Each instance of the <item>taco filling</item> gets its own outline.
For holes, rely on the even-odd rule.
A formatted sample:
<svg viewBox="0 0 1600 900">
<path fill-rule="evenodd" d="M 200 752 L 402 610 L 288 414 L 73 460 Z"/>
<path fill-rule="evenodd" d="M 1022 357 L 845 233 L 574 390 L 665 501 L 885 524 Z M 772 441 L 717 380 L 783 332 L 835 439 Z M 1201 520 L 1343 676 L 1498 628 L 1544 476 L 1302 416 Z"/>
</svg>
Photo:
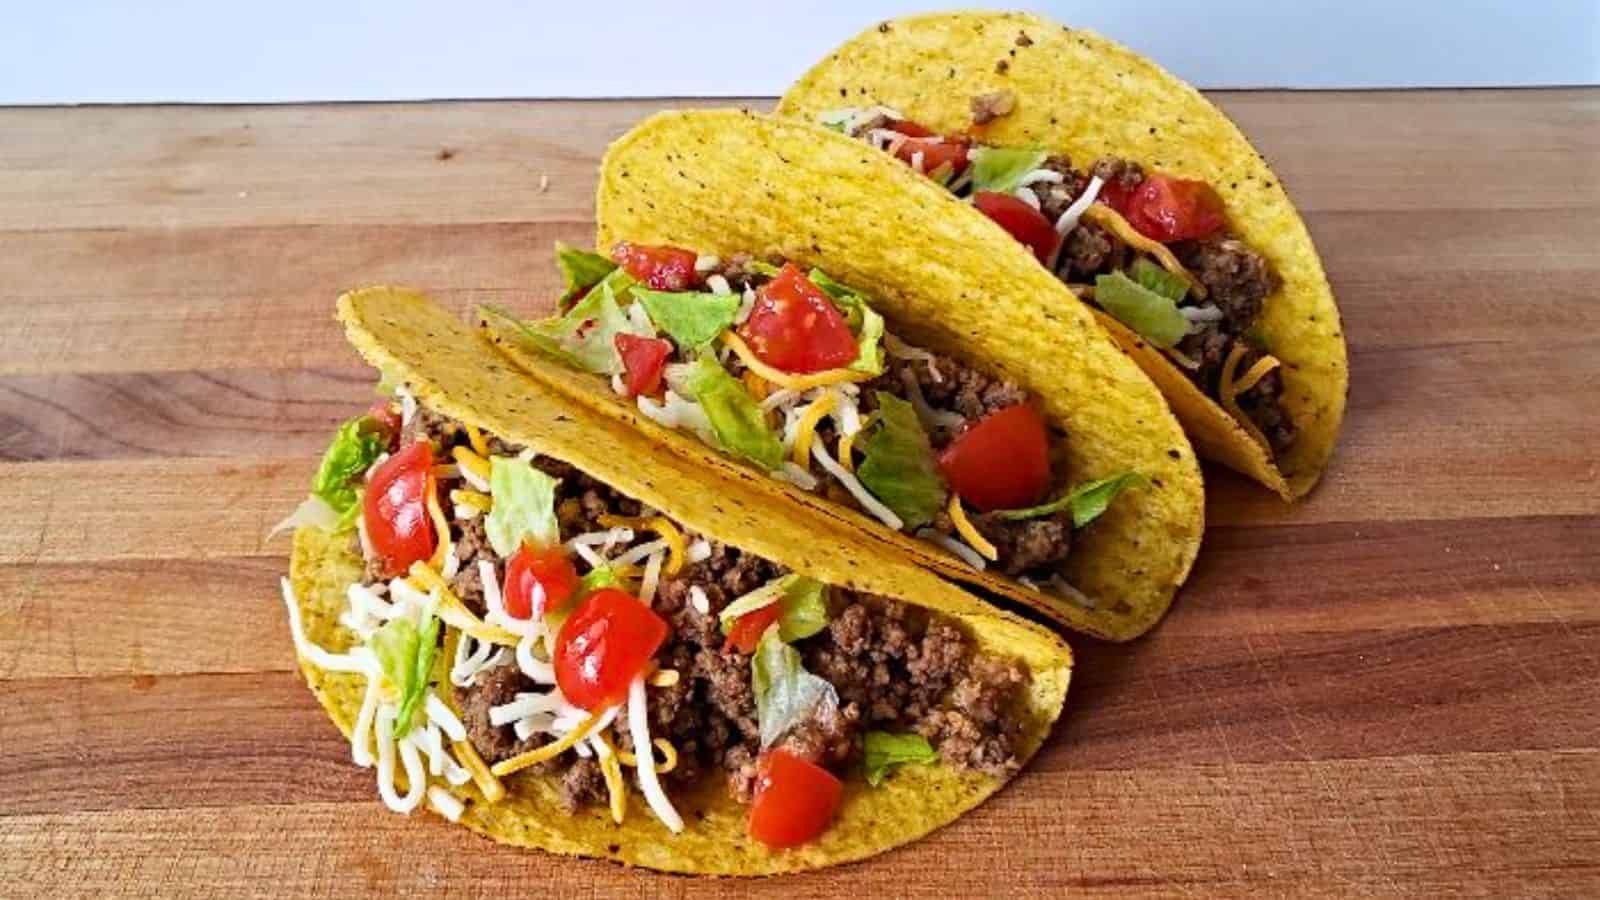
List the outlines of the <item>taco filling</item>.
<svg viewBox="0 0 1600 900">
<path fill-rule="evenodd" d="M 559 802 L 571 814 L 591 807 L 623 821 L 628 790 L 639 790 L 659 822 L 675 833 L 694 824 L 686 796 L 712 780 L 749 808 L 749 835 L 773 849 L 805 843 L 826 829 L 841 799 L 843 779 L 858 772 L 873 786 L 898 765 L 944 765 L 1006 778 L 1019 767 L 1023 701 L 1032 679 L 1023 662 L 977 651 L 975 640 L 955 620 L 896 601 L 831 586 L 687 529 L 566 463 L 514 446 L 420 406 L 402 387 L 397 397 L 342 425 L 313 483 L 313 496 L 288 523 L 351 529 L 365 567 L 339 620 L 359 642 L 341 654 L 309 643 L 289 581 L 284 590 L 297 650 L 314 666 L 367 675 L 366 695 L 351 738 L 356 763 L 377 768 L 379 793 L 390 808 L 406 814 L 425 802 L 451 820 L 462 816 L 465 802 L 450 789 L 473 781 L 488 804 L 506 796 L 502 780 L 526 771 L 560 776 Z"/>
<path fill-rule="evenodd" d="M 1113 157 L 1098 158 L 1087 171 L 1076 169 L 1068 157 L 1034 147 L 995 147 L 967 134 L 939 135 L 885 106 L 837 109 L 822 116 L 822 124 L 882 149 L 964 198 L 1031 250 L 1037 259 L 1076 293 L 1162 351 L 1203 393 L 1220 403 L 1261 445 L 1280 457 L 1295 443 L 1296 427 L 1282 405 L 1283 385 L 1278 363 L 1256 328 L 1267 298 L 1279 283 L 1263 255 L 1229 232 L 1222 200 L 1208 182 L 1165 175 L 1131 160 Z M 975 96 L 971 104 L 974 130 L 1012 111 L 1016 100 L 1009 90 Z"/>
<path fill-rule="evenodd" d="M 797 486 L 860 510 L 889 528 L 917 535 L 981 569 L 990 568 L 1073 595 L 1061 574 L 1077 528 L 1088 526 L 1120 492 L 1142 480 L 1132 472 L 1070 485 L 1062 465 L 1068 436 L 1047 429 L 1034 400 L 1024 388 L 953 358 L 910 345 L 890 333 L 870 297 L 814 268 L 807 270 L 781 259 L 718 258 L 675 247 L 623 243 L 604 256 L 558 245 L 558 261 L 567 283 L 561 316 L 517 326 L 526 340 L 570 365 L 610 378 L 610 390 L 633 401 L 641 414 L 666 427 L 690 431 L 708 444 Z"/>
</svg>

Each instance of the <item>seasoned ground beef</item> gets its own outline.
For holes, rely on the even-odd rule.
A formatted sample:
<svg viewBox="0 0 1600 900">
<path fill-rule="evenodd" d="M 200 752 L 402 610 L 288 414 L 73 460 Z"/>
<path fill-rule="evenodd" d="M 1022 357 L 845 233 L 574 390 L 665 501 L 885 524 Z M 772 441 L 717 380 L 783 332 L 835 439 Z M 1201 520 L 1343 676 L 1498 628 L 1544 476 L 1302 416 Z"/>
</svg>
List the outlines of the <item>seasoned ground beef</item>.
<svg viewBox="0 0 1600 900">
<path fill-rule="evenodd" d="M 1072 538 L 1072 525 L 1070 513 L 1062 513 L 1052 517 L 1010 522 L 990 513 L 973 516 L 973 524 L 985 538 L 995 545 L 999 559 L 998 564 L 1005 573 L 1013 576 L 1036 572 L 1050 573 L 1069 556 Z"/>
<path fill-rule="evenodd" d="M 1091 174 L 1099 177 L 1108 185 L 1119 187 L 1124 191 L 1131 191 L 1139 186 L 1144 180 L 1144 174 L 1141 166 L 1136 162 L 1116 157 L 1107 157 L 1099 158 L 1091 168 Z"/>
<path fill-rule="evenodd" d="M 1084 282 L 1092 281 L 1094 276 L 1104 270 L 1113 252 L 1113 244 L 1109 236 L 1097 225 L 1083 221 L 1071 230 L 1065 237 L 1057 266 L 1057 272 L 1064 280 Z"/>
<path fill-rule="evenodd" d="M 481 672 L 473 685 L 466 687 L 453 686 L 454 695 L 470 740 L 481 756 L 491 764 L 532 748 L 533 744 L 518 741 L 511 726 L 494 726 L 489 723 L 489 708 L 512 702 L 519 692 L 532 692 L 540 689 L 514 665 L 503 665 Z"/>
<path fill-rule="evenodd" d="M 1274 288 L 1274 278 L 1264 258 L 1237 239 L 1221 235 L 1200 240 L 1175 244 L 1175 252 L 1181 261 L 1207 289 L 1206 302 L 1214 304 L 1222 311 L 1224 318 L 1220 324 L 1221 330 L 1229 335 L 1239 335 L 1251 326 L 1260 315 L 1265 299 Z"/>
<path fill-rule="evenodd" d="M 995 411 L 1027 401 L 1027 392 L 1014 382 L 988 375 L 947 356 L 935 355 L 933 360 L 889 358 L 884 374 L 862 386 L 862 407 L 865 412 L 877 408 L 872 393 L 881 390 L 905 399 L 909 396 L 908 379 L 916 383 L 928 405 L 936 410 L 955 412 L 964 419 L 956 428 L 935 428 L 930 431 L 930 440 L 935 448 L 940 448 L 973 423 Z"/>
<path fill-rule="evenodd" d="M 1275 454 L 1282 454 L 1292 445 L 1297 435 L 1297 428 L 1284 409 L 1282 403 L 1283 384 L 1280 370 L 1275 369 L 1264 377 L 1248 391 L 1238 396 L 1240 408 L 1262 431 Z M 1241 371 L 1248 368 L 1257 358 L 1257 354 L 1252 353 L 1246 355 L 1241 362 Z"/>
<path fill-rule="evenodd" d="M 498 558 L 488 543 L 482 514 L 470 519 L 457 518 L 451 523 L 459 567 L 457 575 L 451 580 L 451 588 L 467 607 L 480 617 L 486 613 L 486 605 L 477 560 L 485 559 L 498 564 Z"/>
<path fill-rule="evenodd" d="M 609 795 L 603 772 L 597 760 L 579 757 L 574 760 L 561 778 L 559 796 L 559 804 L 570 814 L 591 804 L 604 806 L 608 801 Z"/>
<path fill-rule="evenodd" d="M 976 95 L 970 101 L 973 125 L 985 125 L 997 118 L 1007 115 L 1014 109 L 1016 100 L 1014 92 L 1005 89 Z"/>
<path fill-rule="evenodd" d="M 1040 168 L 1059 173 L 1063 179 L 1059 182 L 1036 182 L 1030 186 L 1040 201 L 1040 211 L 1050 222 L 1055 223 L 1076 198 L 1081 194 L 1088 180 L 1071 165 L 1069 157 L 1062 155 L 1052 155 L 1045 159 Z"/>
</svg>

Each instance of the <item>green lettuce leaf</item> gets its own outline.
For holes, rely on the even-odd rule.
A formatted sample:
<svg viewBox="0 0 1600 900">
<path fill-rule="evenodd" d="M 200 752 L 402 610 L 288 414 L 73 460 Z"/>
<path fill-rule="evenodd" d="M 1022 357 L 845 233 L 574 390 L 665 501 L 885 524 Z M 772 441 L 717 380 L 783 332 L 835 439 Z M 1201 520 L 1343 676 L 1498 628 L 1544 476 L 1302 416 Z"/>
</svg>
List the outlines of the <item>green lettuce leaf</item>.
<svg viewBox="0 0 1600 900">
<path fill-rule="evenodd" d="M 656 327 L 667 333 L 679 348 L 685 350 L 698 350 L 715 340 L 721 333 L 732 325 L 741 303 L 739 295 L 691 292 L 661 292 L 636 287 L 633 292 L 634 299 L 642 303 Z"/>
<path fill-rule="evenodd" d="M 340 517 L 337 528 L 341 530 L 352 524 L 359 510 L 364 488 L 362 478 L 365 472 L 387 448 L 387 438 L 375 430 L 370 419 L 360 415 L 341 424 L 324 454 L 312 481 L 310 493 L 325 502 Z"/>
<path fill-rule="evenodd" d="M 1094 299 L 1097 305 L 1157 347 L 1169 348 L 1175 346 L 1187 333 L 1188 321 L 1180 312 L 1172 299 L 1143 286 L 1120 271 L 1097 276 Z"/>
<path fill-rule="evenodd" d="M 413 717 L 425 698 L 429 685 L 439 630 L 439 620 L 428 612 L 420 628 L 405 616 L 389 620 L 371 637 L 370 646 L 379 662 L 385 677 L 396 690 L 400 699 L 395 731 L 397 738 L 411 731 Z"/>
<path fill-rule="evenodd" d="M 642 333 L 623 311 L 620 301 L 626 299 L 637 283 L 620 267 L 605 277 L 567 312 L 561 316 L 528 324 L 525 330 L 544 339 L 536 342 L 542 349 L 552 345 L 567 359 L 585 370 L 602 374 L 617 374 L 625 370 L 615 346 L 615 336 L 622 332 L 648 337 L 653 335 Z"/>
<path fill-rule="evenodd" d="M 929 439 L 909 402 L 879 390 L 876 394 L 879 418 L 863 449 L 864 457 L 856 472 L 860 481 L 878 499 L 902 519 L 907 529 L 915 529 L 932 521 L 947 500 L 946 487 L 940 474 Z"/>
<path fill-rule="evenodd" d="M 760 259 L 751 259 L 745 263 L 745 267 L 750 271 L 772 278 L 777 276 L 782 268 Z"/>
<path fill-rule="evenodd" d="M 869 731 L 864 736 L 864 761 L 865 777 L 869 785 L 876 787 L 880 785 L 891 768 L 904 764 L 935 764 L 939 757 L 926 738 L 916 733 L 896 734 L 880 731 Z"/>
<path fill-rule="evenodd" d="M 724 369 L 712 353 L 699 355 L 693 363 L 669 368 L 669 377 L 675 389 L 700 405 L 710 423 L 720 448 L 751 461 L 768 471 L 779 468 L 784 460 L 780 439 L 768 425 L 762 411 L 743 384 Z"/>
<path fill-rule="evenodd" d="M 1144 477 L 1137 472 L 1125 472 L 1119 474 L 1083 483 L 1057 499 L 1041 505 L 1021 509 L 1000 511 L 994 514 L 1003 520 L 1016 521 L 1056 515 L 1064 510 L 1070 510 L 1074 527 L 1081 528 L 1098 518 L 1108 507 L 1112 500 L 1125 489 L 1145 483 Z"/>
<path fill-rule="evenodd" d="M 780 638 L 787 642 L 798 641 L 814 635 L 826 628 L 830 620 L 826 585 L 817 580 L 795 574 L 790 574 L 773 580 L 758 588 L 737 598 L 718 614 L 722 634 L 730 633 L 736 621 L 742 616 L 776 603 L 782 604 L 778 620 Z"/>
<path fill-rule="evenodd" d="M 1049 154 L 1045 150 L 1037 148 L 1011 148 L 983 147 L 971 165 L 973 191 L 991 191 L 1009 194 L 1015 191 L 1026 174 L 1040 167 Z"/>
<path fill-rule="evenodd" d="M 1188 290 L 1188 282 L 1180 276 L 1171 272 L 1146 257 L 1139 257 L 1130 270 L 1132 279 L 1142 286 L 1177 303 L 1181 303 Z"/>
<path fill-rule="evenodd" d="M 781 639 L 779 627 L 773 626 L 764 633 L 752 659 L 752 683 L 756 701 L 762 749 L 768 748 L 792 728 L 812 715 L 822 705 L 838 706 L 838 698 L 835 689 L 829 682 L 810 673 L 805 669 L 799 652 Z"/>
<path fill-rule="evenodd" d="M 882 343 L 885 329 L 883 317 L 872 309 L 866 297 L 859 292 L 833 279 L 820 269 L 813 268 L 808 276 L 838 307 L 852 333 L 857 338 L 858 356 L 849 368 L 875 375 L 883 374 L 884 366 Z"/>
<path fill-rule="evenodd" d="M 600 254 L 572 247 L 559 240 L 556 244 L 556 255 L 557 265 L 563 277 L 564 290 L 559 302 L 564 306 L 579 294 L 598 283 L 618 268 L 614 262 Z"/>
<path fill-rule="evenodd" d="M 541 548 L 559 543 L 559 526 L 555 512 L 555 493 L 558 480 L 534 468 L 530 462 L 514 457 L 495 456 L 491 460 L 490 486 L 493 503 L 485 521 L 486 535 L 492 547 L 501 558 L 509 558 L 526 540 Z"/>
</svg>

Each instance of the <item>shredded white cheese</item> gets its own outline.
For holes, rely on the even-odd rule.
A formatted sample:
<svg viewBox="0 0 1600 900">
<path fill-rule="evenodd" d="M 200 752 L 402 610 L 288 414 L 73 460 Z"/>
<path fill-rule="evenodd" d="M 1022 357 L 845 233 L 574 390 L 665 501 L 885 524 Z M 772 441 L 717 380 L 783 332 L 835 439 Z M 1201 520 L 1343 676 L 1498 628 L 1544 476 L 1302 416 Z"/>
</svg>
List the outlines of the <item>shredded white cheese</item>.
<svg viewBox="0 0 1600 900">
<path fill-rule="evenodd" d="M 702 274 L 716 269 L 721 266 L 721 261 L 719 257 L 715 255 L 707 255 L 703 254 L 697 256 L 694 267 L 696 272 Z"/>
<path fill-rule="evenodd" d="M 960 541 L 929 528 L 924 528 L 916 531 L 916 536 L 926 541 L 933 543 L 946 549 L 978 570 L 986 569 L 986 560 L 974 550 Z"/>
<path fill-rule="evenodd" d="M 458 822 L 466 807 L 462 802 L 442 786 L 435 785 L 428 788 L 426 796 L 430 807 L 451 822 Z"/>
<path fill-rule="evenodd" d="M 1040 210 L 1040 201 L 1037 195 L 1032 189 L 1025 187 L 1019 187 L 1012 193 L 1016 198 L 1024 202 L 1035 210 Z"/>
<path fill-rule="evenodd" d="M 903 528 L 903 521 L 892 511 L 875 498 L 853 474 L 846 470 L 828 454 L 820 441 L 812 445 L 812 455 L 825 470 L 839 481 L 849 491 L 868 513 L 878 519 L 893 530 L 898 531 Z"/>
<path fill-rule="evenodd" d="M 529 678 L 539 684 L 555 684 L 555 672 L 551 663 L 538 659 L 533 653 L 534 644 L 537 638 L 530 636 L 525 636 L 519 641 L 515 650 L 515 656 L 519 669 Z"/>
<path fill-rule="evenodd" d="M 635 676 L 630 685 L 628 703 L 628 726 L 633 745 L 640 788 L 653 813 L 675 834 L 683 831 L 683 821 L 662 789 L 658 780 L 649 730 L 646 691 L 643 673 Z"/>
<path fill-rule="evenodd" d="M 805 491 L 814 491 L 820 483 L 816 476 L 801 467 L 792 460 L 785 460 L 781 468 L 773 472 L 773 476 L 781 480 L 786 481 Z"/>
<path fill-rule="evenodd" d="M 612 564 L 618 566 L 627 566 L 637 564 L 653 554 L 666 550 L 670 544 L 664 539 L 657 539 L 636 546 L 615 558 Z"/>
<path fill-rule="evenodd" d="M 1069 205 L 1055 224 L 1055 229 L 1059 235 L 1065 235 L 1077 226 L 1081 216 L 1093 203 L 1104 184 L 1104 180 L 1097 176 L 1093 176 L 1082 194 Z"/>
<path fill-rule="evenodd" d="M 702 562 L 710 558 L 712 551 L 710 543 L 704 539 L 697 539 L 688 546 L 686 553 L 686 561 L 690 564 Z"/>
<path fill-rule="evenodd" d="M 731 286 L 725 277 L 720 274 L 716 274 L 706 277 L 706 283 L 712 293 L 720 295 L 727 295 L 732 294 L 732 290 Z"/>
<path fill-rule="evenodd" d="M 1026 173 L 1018 182 L 1018 187 L 1025 187 L 1038 183 L 1049 183 L 1058 184 L 1064 181 L 1064 175 L 1057 171 L 1045 168 L 1038 168 Z"/>
<path fill-rule="evenodd" d="M 703 588 L 699 585 L 694 585 L 690 587 L 689 595 L 690 601 L 693 608 L 702 615 L 710 615 L 709 599 Z"/>
<path fill-rule="evenodd" d="M 652 604 L 658 587 L 661 570 L 666 551 L 662 551 L 650 554 L 647 560 L 641 584 L 639 596 L 640 601 L 648 607 Z"/>
</svg>

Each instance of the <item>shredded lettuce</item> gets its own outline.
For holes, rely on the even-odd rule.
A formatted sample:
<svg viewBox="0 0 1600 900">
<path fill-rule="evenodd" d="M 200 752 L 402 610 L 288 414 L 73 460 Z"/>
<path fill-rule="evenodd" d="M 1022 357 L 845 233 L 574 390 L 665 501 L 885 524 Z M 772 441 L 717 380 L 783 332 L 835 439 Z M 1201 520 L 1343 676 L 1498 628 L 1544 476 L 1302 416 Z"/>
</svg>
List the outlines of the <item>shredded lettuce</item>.
<svg viewBox="0 0 1600 900">
<path fill-rule="evenodd" d="M 387 448 L 387 437 L 374 430 L 370 419 L 362 416 L 343 421 L 325 452 L 311 485 L 310 494 L 326 503 L 339 517 L 334 530 L 341 530 L 353 524 L 355 515 L 359 512 L 363 491 L 362 478 L 365 472 Z"/>
<path fill-rule="evenodd" d="M 709 421 L 720 448 L 751 461 L 768 471 L 778 469 L 783 463 L 783 449 L 779 438 L 768 425 L 760 408 L 742 383 L 727 372 L 712 353 L 704 353 L 692 363 L 668 367 L 668 379 L 676 390 L 698 403 Z"/>
<path fill-rule="evenodd" d="M 991 191 L 1010 194 L 1018 188 L 1023 177 L 1030 172 L 1039 168 L 1049 154 L 1041 148 L 1014 148 L 982 147 L 976 154 L 971 166 L 973 191 Z"/>
<path fill-rule="evenodd" d="M 995 515 L 1004 520 L 1015 521 L 1052 516 L 1069 509 L 1074 527 L 1081 528 L 1098 518 L 1104 512 L 1115 497 L 1127 488 L 1143 484 L 1146 479 L 1137 472 L 1125 472 L 1119 474 L 1083 483 L 1057 499 L 1041 505 L 1020 509 L 999 511 Z"/>
<path fill-rule="evenodd" d="M 1182 302 L 1188 290 L 1188 282 L 1180 276 L 1171 272 L 1147 258 L 1139 257 L 1132 266 L 1130 273 L 1133 280 L 1141 286 L 1177 303 Z"/>
<path fill-rule="evenodd" d="M 864 457 L 856 472 L 860 481 L 877 498 L 902 519 L 907 529 L 914 529 L 931 522 L 945 503 L 947 491 L 937 465 L 929 439 L 910 403 L 880 390 L 876 395 L 879 415 L 877 424 L 863 446 Z"/>
<path fill-rule="evenodd" d="M 926 738 L 916 733 L 896 734 L 880 731 L 869 731 L 864 736 L 864 761 L 865 777 L 869 785 L 876 787 L 880 785 L 890 769 L 903 764 L 929 764 L 937 762 L 939 757 Z"/>
<path fill-rule="evenodd" d="M 588 371 L 608 375 L 624 372 L 624 366 L 615 345 L 615 336 L 622 332 L 648 337 L 625 314 L 620 304 L 638 284 L 620 267 L 607 275 L 566 313 L 550 319 L 527 324 L 524 329 L 539 349 L 558 352 L 566 361 Z"/>
<path fill-rule="evenodd" d="M 601 281 L 618 268 L 616 264 L 600 254 L 572 247 L 559 240 L 556 244 L 557 265 L 563 277 L 564 289 L 560 301 L 563 306 L 583 292 Z"/>
<path fill-rule="evenodd" d="M 745 267 L 752 271 L 770 278 L 776 277 L 782 269 L 780 267 L 759 259 L 752 259 L 745 263 Z"/>
<path fill-rule="evenodd" d="M 1187 333 L 1188 321 L 1181 313 L 1172 299 L 1142 285 L 1120 271 L 1097 276 L 1094 297 L 1095 303 L 1155 346 L 1166 348 L 1174 347 Z"/>
<path fill-rule="evenodd" d="M 439 630 L 439 620 L 430 613 L 425 613 L 420 628 L 407 617 L 401 616 L 386 622 L 371 638 L 370 645 L 379 662 L 385 677 L 398 693 L 399 707 L 395 725 L 395 734 L 401 737 L 411 730 L 414 715 L 424 699 L 429 685 Z"/>
<path fill-rule="evenodd" d="M 613 569 L 608 565 L 602 565 L 592 569 L 581 578 L 576 596 L 580 599 L 594 592 L 604 588 L 621 586 L 622 582 Z"/>
<path fill-rule="evenodd" d="M 642 303 L 656 327 L 667 333 L 679 348 L 685 350 L 698 350 L 715 340 L 721 333 L 732 325 L 741 303 L 739 295 L 691 292 L 664 292 L 635 288 L 633 294 L 635 300 Z"/>
<path fill-rule="evenodd" d="M 719 616 L 722 633 L 728 634 L 740 617 L 776 603 L 782 603 L 778 621 L 780 639 L 789 642 L 798 641 L 814 635 L 827 627 L 830 617 L 827 602 L 826 585 L 814 579 L 793 573 L 773 580 L 755 590 L 740 596 L 722 610 Z"/>
<path fill-rule="evenodd" d="M 783 641 L 778 626 L 772 626 L 764 633 L 752 659 L 752 681 L 757 707 L 761 746 L 764 750 L 771 746 L 793 727 L 822 709 L 838 707 L 838 696 L 833 686 L 825 680 L 810 673 L 805 669 L 799 652 Z"/>
<path fill-rule="evenodd" d="M 526 541 L 541 547 L 559 543 L 559 526 L 555 512 L 555 493 L 558 480 L 534 468 L 530 462 L 522 458 L 497 456 L 492 458 L 490 484 L 493 501 L 491 509 L 485 519 L 485 531 L 491 546 L 501 558 L 509 558 Z"/>
<path fill-rule="evenodd" d="M 813 268 L 808 276 L 832 301 L 844 317 L 853 335 L 857 338 L 858 356 L 849 369 L 876 375 L 882 374 L 884 367 L 882 344 L 885 327 L 883 317 L 872 309 L 866 297 L 859 292 L 833 279 L 820 269 Z"/>
</svg>

